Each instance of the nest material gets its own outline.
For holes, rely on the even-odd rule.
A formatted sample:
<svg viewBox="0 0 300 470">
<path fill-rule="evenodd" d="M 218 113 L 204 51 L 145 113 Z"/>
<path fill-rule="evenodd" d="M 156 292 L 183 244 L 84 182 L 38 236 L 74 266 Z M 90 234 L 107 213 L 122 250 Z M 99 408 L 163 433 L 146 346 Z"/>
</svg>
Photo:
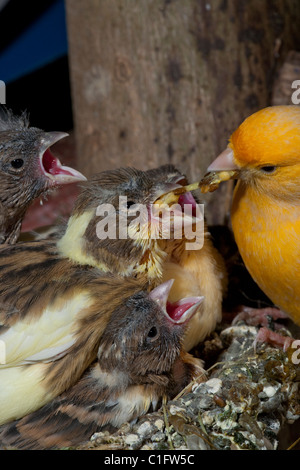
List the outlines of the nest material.
<svg viewBox="0 0 300 470">
<path fill-rule="evenodd" d="M 251 450 L 276 450 L 278 446 L 278 435 L 284 424 L 295 422 L 300 416 L 299 384 L 300 378 L 300 367 L 292 359 L 295 350 L 283 351 L 266 344 L 258 345 L 255 351 L 253 343 L 257 334 L 257 328 L 240 323 L 235 326 L 226 328 L 219 333 L 215 333 L 212 340 L 206 342 L 206 349 L 211 351 L 222 350 L 217 361 L 210 369 L 208 382 L 191 384 L 182 394 L 166 404 L 157 412 L 149 414 L 141 418 L 133 425 L 125 424 L 114 435 L 107 432 L 96 433 L 88 444 L 79 448 L 143 450 L 226 450 L 246 449 Z"/>
</svg>

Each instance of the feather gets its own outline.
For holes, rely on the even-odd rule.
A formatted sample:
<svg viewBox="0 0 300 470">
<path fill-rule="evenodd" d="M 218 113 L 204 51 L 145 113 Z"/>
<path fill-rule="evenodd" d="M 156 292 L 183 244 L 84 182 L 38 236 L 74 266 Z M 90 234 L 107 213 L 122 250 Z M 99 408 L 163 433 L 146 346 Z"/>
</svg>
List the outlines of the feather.
<svg viewBox="0 0 300 470">
<path fill-rule="evenodd" d="M 22 449 L 47 449 L 75 445 L 89 438 L 95 431 L 108 429 L 112 430 L 120 427 L 123 423 L 135 420 L 157 405 L 164 396 L 172 397 L 198 373 L 193 363 L 180 353 L 181 338 L 186 327 L 186 322 L 172 321 L 167 312 L 167 299 L 171 284 L 167 283 L 163 288 L 152 291 L 149 297 L 146 292 L 139 292 L 128 298 L 118 309 L 113 312 L 100 340 L 97 360 L 85 373 L 76 384 L 64 393 L 36 411 L 19 420 L 0 427 L 0 441 L 2 445 L 7 445 Z M 193 299 L 195 304 L 191 305 L 191 300 L 182 303 L 184 317 L 188 320 L 194 312 L 197 299 Z M 153 334 L 154 327 L 158 332 Z"/>
<path fill-rule="evenodd" d="M 0 112 L 0 226 L 0 243 L 12 244 L 16 242 L 20 233 L 21 225 L 25 212 L 34 199 L 43 195 L 61 184 L 85 180 L 84 176 L 74 169 L 61 165 L 59 159 L 52 154 L 49 148 L 59 140 L 67 136 L 65 133 L 53 132 L 48 133 L 33 127 L 29 127 L 28 115 L 24 113 L 20 116 L 16 116 L 8 109 L 1 107 Z"/>
</svg>

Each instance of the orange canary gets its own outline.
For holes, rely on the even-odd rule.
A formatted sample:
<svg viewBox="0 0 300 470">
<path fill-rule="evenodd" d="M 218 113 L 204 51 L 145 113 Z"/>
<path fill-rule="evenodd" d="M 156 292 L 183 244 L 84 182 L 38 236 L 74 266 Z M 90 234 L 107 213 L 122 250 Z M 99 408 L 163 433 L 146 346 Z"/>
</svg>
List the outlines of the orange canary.
<svg viewBox="0 0 300 470">
<path fill-rule="evenodd" d="M 291 105 L 268 107 L 257 112 L 246 119 L 231 136 L 228 147 L 208 168 L 208 172 L 230 172 L 231 177 L 239 179 L 234 192 L 231 215 L 232 226 L 236 242 L 244 262 L 254 280 L 275 305 L 285 312 L 296 324 L 300 325 L 300 107 Z"/>
</svg>

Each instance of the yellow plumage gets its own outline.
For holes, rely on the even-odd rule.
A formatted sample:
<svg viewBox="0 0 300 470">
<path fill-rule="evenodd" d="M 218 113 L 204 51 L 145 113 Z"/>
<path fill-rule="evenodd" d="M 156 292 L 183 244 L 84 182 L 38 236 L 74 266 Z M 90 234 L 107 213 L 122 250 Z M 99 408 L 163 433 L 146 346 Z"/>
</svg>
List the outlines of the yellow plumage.
<svg viewBox="0 0 300 470">
<path fill-rule="evenodd" d="M 37 404 L 42 405 L 48 402 L 54 396 L 49 390 L 45 381 L 47 372 L 47 364 L 59 357 L 63 357 L 76 341 L 78 332 L 75 330 L 76 318 L 83 309 L 88 307 L 91 301 L 86 294 L 82 293 L 67 301 L 58 299 L 52 306 L 45 309 L 39 319 L 26 319 L 18 321 L 1 336 L 1 340 L 5 346 L 5 364 L 0 365 L 0 423 L 16 419 L 36 409 Z M 26 396 L 26 400 L 20 400 L 20 396 Z M 34 321 L 34 329 L 32 323 Z"/>
<path fill-rule="evenodd" d="M 107 272 L 110 270 L 105 266 L 106 265 L 88 254 L 84 248 L 84 234 L 90 222 L 95 216 L 95 210 L 91 209 L 82 214 L 70 217 L 65 235 L 58 241 L 57 246 L 59 251 L 62 255 L 71 259 L 76 263 L 84 265 L 88 265 L 96 267 L 103 272 Z"/>
<path fill-rule="evenodd" d="M 234 235 L 240 252 L 246 266 L 255 281 L 274 303 L 292 318 L 296 323 L 300 325 L 300 108 L 296 106 L 277 106 L 264 109 L 247 118 L 231 136 L 228 150 L 219 156 L 208 169 L 212 171 L 236 170 L 235 175 L 239 180 L 234 192 L 231 216 Z"/>
<path fill-rule="evenodd" d="M 183 250 L 184 244 L 179 244 L 182 251 L 177 259 L 172 259 L 163 264 L 163 281 L 174 278 L 174 282 L 170 294 L 169 299 L 174 302 L 183 297 L 198 296 L 200 291 L 204 297 L 204 303 L 199 307 L 198 311 L 190 321 L 184 340 L 184 348 L 188 351 L 200 342 L 215 329 L 217 323 L 221 321 L 222 313 L 222 298 L 227 285 L 227 277 L 223 260 L 219 254 L 214 248 L 210 239 L 206 236 L 203 247 L 199 250 L 191 251 Z"/>
</svg>

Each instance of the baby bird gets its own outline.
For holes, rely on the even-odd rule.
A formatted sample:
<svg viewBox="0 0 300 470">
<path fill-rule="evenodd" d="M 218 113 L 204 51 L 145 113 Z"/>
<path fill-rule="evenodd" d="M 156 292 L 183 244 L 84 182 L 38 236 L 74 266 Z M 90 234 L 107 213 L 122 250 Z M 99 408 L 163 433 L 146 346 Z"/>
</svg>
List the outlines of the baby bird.
<svg viewBox="0 0 300 470">
<path fill-rule="evenodd" d="M 20 449 L 46 449 L 73 446 L 89 439 L 94 432 L 106 429 L 112 431 L 120 427 L 123 423 L 135 420 L 152 409 L 156 409 L 163 397 L 172 398 L 196 376 L 197 372 L 195 365 L 189 362 L 188 354 L 182 351 L 181 342 L 185 328 L 203 298 L 183 299 L 176 305 L 168 302 L 168 295 L 173 281 L 168 281 L 148 293 L 141 291 L 124 300 L 123 304 L 113 311 L 101 337 L 96 361 L 84 374 L 76 384 L 64 393 L 40 409 L 19 420 L 0 427 L 0 442 L 2 446 L 10 446 Z"/>
<path fill-rule="evenodd" d="M 119 218 L 114 216 L 123 211 L 119 207 L 119 196 L 128 196 L 128 202 L 141 202 L 150 210 L 149 203 L 166 189 L 162 183 L 154 184 L 142 171 L 122 170 L 101 173 L 86 185 L 78 199 L 67 227 L 60 240 L 44 240 L 0 247 L 0 342 L 5 345 L 6 354 L 5 363 L 0 366 L 0 423 L 18 418 L 38 408 L 72 386 L 96 357 L 100 335 L 112 311 L 131 293 L 159 283 L 161 261 L 164 255 L 160 249 L 156 253 L 157 240 L 139 238 L 115 239 L 98 238 L 98 222 L 102 220 L 97 211 L 110 202 L 111 221 L 119 223 Z"/>
<path fill-rule="evenodd" d="M 86 179 L 82 174 L 75 170 L 66 166 L 62 166 L 58 158 L 53 155 L 48 148 L 69 134 L 59 132 L 46 132 L 34 127 L 29 127 L 28 117 L 24 114 L 19 117 L 14 116 L 11 111 L 1 108 L 0 117 L 0 233 L 0 244 L 11 244 L 17 241 L 21 228 L 23 218 L 27 209 L 34 199 L 38 197 L 59 185 L 81 181 Z"/>
<path fill-rule="evenodd" d="M 236 242 L 246 267 L 255 281 L 272 302 L 294 320 L 300 326 L 300 180 L 300 107 L 291 105 L 269 107 L 261 110 L 248 117 L 231 136 L 228 147 L 207 169 L 211 172 L 222 173 L 222 180 L 227 173 L 238 180 L 234 193 L 231 214 L 232 226 Z"/>
<path fill-rule="evenodd" d="M 58 243 L 60 252 L 75 262 L 95 266 L 103 272 L 109 272 L 126 276 L 146 275 L 152 287 L 162 280 L 176 279 L 170 295 L 173 301 L 186 296 L 204 295 L 205 299 L 198 312 L 192 319 L 184 343 L 187 351 L 204 339 L 215 327 L 217 322 L 221 319 L 222 301 L 227 279 L 223 259 L 214 247 L 206 227 L 204 225 L 204 242 L 201 249 L 187 250 L 186 245 L 187 240 L 183 237 L 175 239 L 171 236 L 167 239 L 162 239 L 161 234 L 148 234 L 148 223 L 155 219 L 151 207 L 160 196 L 187 184 L 186 177 L 172 165 L 166 165 L 145 172 L 131 168 L 108 171 L 97 175 L 85 185 L 76 203 L 64 237 Z M 133 220 L 129 213 L 140 205 L 147 207 L 148 220 L 144 223 L 144 230 L 134 231 L 134 226 L 131 234 L 133 238 L 120 233 L 119 222 L 122 218 L 122 213 L 128 211 L 128 220 L 125 220 L 126 229 L 131 227 Z M 181 226 L 184 205 L 189 204 L 195 210 L 197 205 L 196 200 L 190 192 L 177 197 L 178 203 L 182 210 L 178 218 Z M 112 227 L 111 236 L 103 230 L 101 235 L 97 229 L 104 223 Z M 100 213 L 101 207 L 114 209 L 104 217 L 104 210 Z M 127 198 L 125 207 L 120 208 L 120 198 Z M 195 219 L 191 218 L 191 226 Z"/>
<path fill-rule="evenodd" d="M 206 338 L 215 328 L 222 316 L 222 300 L 226 292 L 227 282 L 227 275 L 224 260 L 213 244 L 204 220 L 204 237 L 202 249 L 186 250 L 186 244 L 187 240 L 183 237 L 182 239 L 159 240 L 159 246 L 167 255 L 162 266 L 162 279 L 167 280 L 171 278 L 175 280 L 170 294 L 170 300 L 175 301 L 182 297 L 197 295 L 204 295 L 204 300 L 190 322 L 184 340 L 184 347 L 188 351 Z M 172 165 L 168 164 L 156 169 L 147 170 L 147 174 L 156 181 L 161 181 L 168 184 L 176 184 L 184 186 L 188 184 L 186 176 L 181 173 Z M 185 204 L 191 204 L 194 210 L 198 202 L 196 197 L 191 192 L 180 195 L 177 201 L 183 208 Z"/>
<path fill-rule="evenodd" d="M 98 269 L 88 265 L 84 266 L 72 262 L 58 253 L 55 240 L 38 242 L 19 243 L 0 248 L 0 297 L 1 301 L 0 322 L 0 336 L 1 352 L 0 375 L 0 424 L 8 422 L 21 417 L 41 407 L 76 383 L 90 364 L 95 360 L 101 335 L 113 311 L 124 302 L 125 298 L 144 288 L 142 280 L 120 278 L 109 275 L 104 276 Z"/>
<path fill-rule="evenodd" d="M 150 282 L 158 283 L 162 274 L 162 266 L 167 254 L 159 247 L 159 220 L 153 212 L 153 205 L 160 196 L 174 189 L 178 189 L 180 185 L 151 178 L 146 172 L 132 168 L 121 168 L 116 170 L 105 171 L 96 175 L 86 183 L 76 201 L 64 235 L 58 242 L 57 246 L 61 254 L 80 264 L 94 266 L 104 272 L 109 272 L 124 276 L 135 276 L 144 273 Z M 165 213 L 169 214 L 175 227 L 177 223 L 182 224 L 181 214 L 178 218 L 166 206 Z M 152 233 L 153 225 L 158 227 L 158 233 Z M 194 217 L 186 217 L 187 222 L 193 223 Z"/>
<path fill-rule="evenodd" d="M 101 221 L 101 215 L 97 216 L 97 207 L 103 204 L 112 204 L 116 211 L 105 219 L 114 223 L 116 215 L 119 215 L 119 197 L 128 196 L 125 209 L 131 210 L 139 204 L 146 204 L 150 215 L 151 206 L 159 195 L 188 184 L 186 177 L 170 163 L 144 172 L 132 169 L 120 169 L 96 175 L 85 187 L 76 205 L 69 223 L 68 234 L 59 244 L 62 251 L 77 262 L 95 265 L 105 272 L 111 272 L 127 276 L 145 272 L 152 286 L 162 280 L 175 279 L 170 298 L 174 301 L 186 296 L 204 295 L 205 299 L 189 324 L 184 343 L 186 350 L 190 350 L 206 337 L 215 327 L 217 322 L 221 320 L 223 295 L 226 291 L 227 277 L 223 259 L 213 245 L 209 232 L 204 223 L 204 242 L 202 249 L 186 250 L 186 238 L 145 240 L 137 238 L 120 239 L 118 229 L 113 235 L 115 239 L 111 239 L 104 233 L 105 240 L 100 240 L 97 236 L 97 227 Z M 189 204 L 195 209 L 197 200 L 190 192 L 177 197 L 179 204 L 183 209 L 185 204 Z M 54 226 L 46 237 L 58 237 L 59 230 Z M 39 239 L 45 236 L 39 234 Z"/>
</svg>

